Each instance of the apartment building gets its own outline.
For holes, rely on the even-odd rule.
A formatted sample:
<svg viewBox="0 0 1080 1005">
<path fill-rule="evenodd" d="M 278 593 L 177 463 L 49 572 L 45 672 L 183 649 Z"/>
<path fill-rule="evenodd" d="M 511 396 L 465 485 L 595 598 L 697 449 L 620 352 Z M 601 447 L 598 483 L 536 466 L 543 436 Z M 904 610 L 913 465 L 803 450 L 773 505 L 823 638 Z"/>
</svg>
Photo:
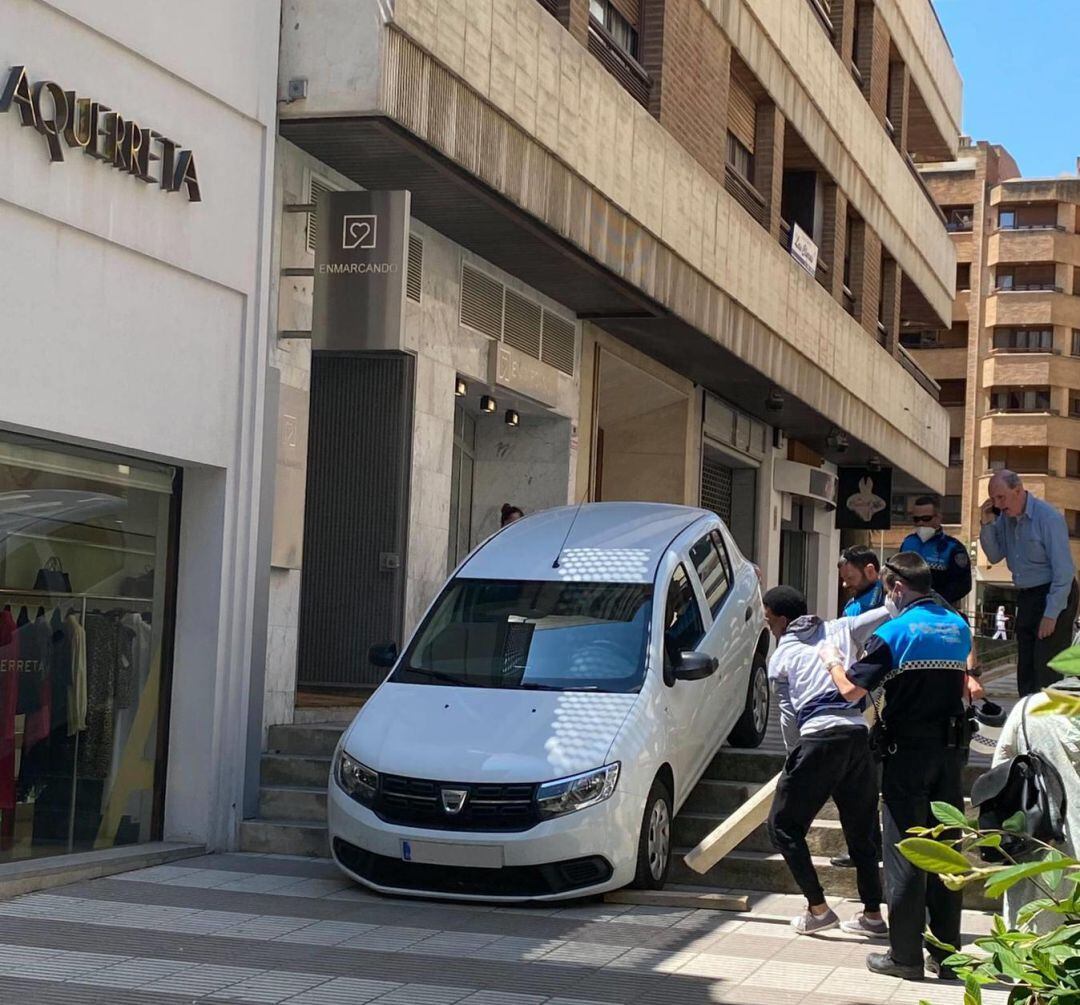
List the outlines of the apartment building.
<svg viewBox="0 0 1080 1005">
<path fill-rule="evenodd" d="M 1080 231 L 1080 176 L 1026 180 L 1010 155 L 1001 146 L 963 139 L 956 161 L 921 165 L 922 175 L 945 217 L 956 252 L 956 293 L 950 329 L 904 330 L 901 341 L 923 369 L 940 384 L 940 401 L 950 415 L 950 445 L 944 504 L 948 529 L 974 549 L 979 527 L 979 509 L 994 469 L 1009 468 L 1021 474 L 1030 490 L 1064 511 L 1073 539 L 1074 558 L 1080 559 L 1080 337 Z M 1012 600 L 1005 566 L 989 567 L 980 551 L 976 553 L 976 588 L 970 599 L 970 610 L 993 609 Z M 911 497 L 894 498 L 895 517 L 901 523 Z M 889 545 L 900 543 L 892 534 Z"/>
<path fill-rule="evenodd" d="M 647 499 L 711 506 L 723 515 L 767 581 L 801 584 L 822 611 L 836 605 L 836 472 L 842 464 L 889 467 L 898 491 L 944 491 L 950 426 L 935 384 L 901 343 L 901 332 L 950 324 L 956 256 L 945 222 L 913 164 L 956 156 L 962 85 L 930 0 L 731 0 L 395 0 L 287 0 L 283 5 L 279 96 L 277 362 L 282 374 L 283 438 L 311 424 L 307 452 L 279 447 L 278 500 L 272 572 L 268 723 L 288 721 L 296 688 L 346 688 L 377 682 L 354 654 L 412 628 L 458 556 L 491 531 L 497 502 L 508 501 L 529 511 L 556 501 Z M 311 345 L 313 241 L 322 193 L 338 188 L 409 191 L 409 281 L 400 334 L 343 354 L 323 354 Z M 382 605 L 345 625 L 332 596 L 344 584 L 378 591 Z M 374 464 L 386 477 L 340 485 L 324 472 L 359 469 Z M 377 430 L 381 453 L 346 455 L 366 431 Z M 332 537 L 342 521 L 366 531 L 354 542 Z M 324 644 L 329 637 L 354 656 L 337 660 Z"/>
</svg>

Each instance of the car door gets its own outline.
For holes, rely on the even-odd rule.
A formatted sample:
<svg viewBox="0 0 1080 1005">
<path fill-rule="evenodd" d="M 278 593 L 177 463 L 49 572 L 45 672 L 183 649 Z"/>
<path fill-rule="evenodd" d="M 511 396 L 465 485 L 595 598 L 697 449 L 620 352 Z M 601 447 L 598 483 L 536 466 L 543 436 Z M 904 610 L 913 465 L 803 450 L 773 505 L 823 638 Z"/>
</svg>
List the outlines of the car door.
<svg viewBox="0 0 1080 1005">
<path fill-rule="evenodd" d="M 740 702 L 745 700 L 749 686 L 749 676 L 763 622 L 759 583 L 753 567 L 741 554 L 726 528 L 722 527 L 713 531 L 730 564 L 732 581 L 731 596 L 727 617 L 730 628 L 731 656 L 735 666 L 732 676 L 735 689 L 740 696 Z M 724 709 L 728 716 L 722 721 L 725 737 L 741 713 L 743 705 L 739 703 L 735 709 Z"/>
<path fill-rule="evenodd" d="M 691 564 L 699 580 L 706 609 L 707 629 L 699 648 L 718 659 L 718 672 L 712 679 L 701 723 L 704 758 L 708 759 L 720 745 L 740 713 L 744 704 L 747 679 L 742 663 L 744 646 L 742 632 L 744 612 L 738 605 L 732 564 L 719 529 L 712 529 L 700 537 L 689 549 Z"/>
<path fill-rule="evenodd" d="M 712 678 L 693 681 L 676 681 L 670 674 L 681 652 L 698 650 L 705 634 L 705 622 L 697 591 L 685 564 L 680 561 L 670 576 L 666 596 L 662 638 L 664 703 L 668 749 L 675 773 L 675 803 L 678 808 L 688 793 L 690 784 L 696 780 L 705 747 L 705 737 L 701 734 L 707 715 L 704 710 L 708 703 Z"/>
</svg>

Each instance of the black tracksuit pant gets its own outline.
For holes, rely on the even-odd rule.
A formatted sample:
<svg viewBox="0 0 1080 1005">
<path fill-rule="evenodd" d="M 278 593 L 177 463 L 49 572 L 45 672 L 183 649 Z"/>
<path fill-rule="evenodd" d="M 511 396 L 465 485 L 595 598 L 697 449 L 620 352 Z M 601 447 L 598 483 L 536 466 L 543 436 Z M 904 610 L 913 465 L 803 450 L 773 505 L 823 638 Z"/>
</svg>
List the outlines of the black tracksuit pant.
<svg viewBox="0 0 1080 1005">
<path fill-rule="evenodd" d="M 1038 639 L 1038 629 L 1044 614 L 1049 585 L 1019 590 L 1015 628 L 1015 633 L 1018 646 L 1017 675 L 1017 688 L 1019 696 L 1033 694 L 1062 679 L 1062 675 L 1050 669 L 1046 664 L 1070 645 L 1080 596 L 1075 580 L 1071 587 L 1066 606 L 1057 619 L 1054 631 L 1047 639 Z"/>
<path fill-rule="evenodd" d="M 909 836 L 906 831 L 913 826 L 935 826 L 929 806 L 932 801 L 943 801 L 958 807 L 963 807 L 962 776 L 965 751 L 957 748 L 946 748 L 939 742 L 898 743 L 896 752 L 889 755 L 884 764 L 882 791 L 884 806 L 884 863 L 891 956 L 898 964 L 923 966 L 923 936 L 929 916 L 929 928 L 940 941 L 960 948 L 962 893 L 948 890 L 937 876 L 923 871 L 909 862 L 897 848 L 898 842 Z M 949 954 L 928 945 L 931 955 L 940 960 Z"/>
<path fill-rule="evenodd" d="M 867 911 L 879 911 L 882 895 L 875 835 L 878 818 L 878 789 L 876 765 L 869 750 L 867 729 L 858 726 L 840 727 L 801 737 L 799 745 L 788 756 L 777 788 L 768 822 L 769 839 L 782 856 L 809 904 L 823 904 L 825 897 L 805 839 L 812 822 L 830 797 L 835 801 L 848 848 L 856 868 L 859 894 Z"/>
</svg>

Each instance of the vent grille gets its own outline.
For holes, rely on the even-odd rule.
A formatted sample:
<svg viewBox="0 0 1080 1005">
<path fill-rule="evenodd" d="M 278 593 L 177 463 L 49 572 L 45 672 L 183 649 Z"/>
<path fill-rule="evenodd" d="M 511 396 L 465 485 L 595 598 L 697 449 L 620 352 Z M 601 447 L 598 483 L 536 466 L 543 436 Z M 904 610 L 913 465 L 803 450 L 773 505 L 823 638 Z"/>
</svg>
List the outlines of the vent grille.
<svg viewBox="0 0 1080 1005">
<path fill-rule="evenodd" d="M 460 322 L 494 339 L 501 338 L 503 288 L 502 284 L 471 266 L 464 264 L 462 269 Z"/>
<path fill-rule="evenodd" d="M 574 374 L 575 352 L 575 329 L 572 323 L 545 309 L 543 313 L 543 332 L 541 357 L 542 361 L 571 376 Z"/>
<path fill-rule="evenodd" d="M 409 240 L 407 277 L 406 282 L 406 292 L 408 299 L 420 304 L 422 297 L 423 269 L 423 251 L 424 247 L 422 239 L 410 233 Z"/>
<path fill-rule="evenodd" d="M 307 214 L 307 249 L 310 253 L 315 251 L 317 238 L 318 216 L 318 208 L 321 197 L 328 192 L 339 191 L 337 187 L 331 184 L 326 178 L 313 173 L 310 175 L 309 186 L 308 203 L 316 207 Z"/>
<path fill-rule="evenodd" d="M 503 339 L 505 343 L 535 358 L 540 358 L 541 344 L 541 321 L 542 311 L 540 306 L 528 300 L 508 288 L 505 292 L 505 309 Z"/>
<path fill-rule="evenodd" d="M 701 486 L 701 507 L 714 511 L 726 524 L 730 524 L 732 519 L 733 499 L 733 469 L 720 463 L 711 457 L 707 456 L 703 459 Z"/>
</svg>

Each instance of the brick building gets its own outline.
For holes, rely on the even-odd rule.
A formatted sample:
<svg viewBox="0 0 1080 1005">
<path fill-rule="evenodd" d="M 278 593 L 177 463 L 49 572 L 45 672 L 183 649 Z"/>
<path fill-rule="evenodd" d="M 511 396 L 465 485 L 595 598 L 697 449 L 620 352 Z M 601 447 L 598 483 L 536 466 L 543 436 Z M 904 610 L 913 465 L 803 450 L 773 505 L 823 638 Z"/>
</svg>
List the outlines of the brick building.
<svg viewBox="0 0 1080 1005">
<path fill-rule="evenodd" d="M 1065 176 L 1047 179 L 1023 179 L 1014 160 L 1001 146 L 963 139 L 956 161 L 920 165 L 921 173 L 944 215 L 957 254 L 956 295 L 950 329 L 904 329 L 901 343 L 940 386 L 940 401 L 950 415 L 950 449 L 943 506 L 949 531 L 973 547 L 978 537 L 980 503 L 986 498 L 989 478 L 994 469 L 1009 468 L 1022 474 L 1029 489 L 1064 511 L 1074 537 L 1074 558 L 1080 559 L 1080 339 L 1080 228 L 1080 178 Z M 980 551 L 975 569 L 977 586 L 970 599 L 972 611 L 1011 602 L 1005 565 L 989 567 Z M 900 494 L 893 500 L 897 527 L 905 527 L 911 496 Z M 886 548 L 899 545 L 900 529 L 887 536 Z"/>
</svg>

